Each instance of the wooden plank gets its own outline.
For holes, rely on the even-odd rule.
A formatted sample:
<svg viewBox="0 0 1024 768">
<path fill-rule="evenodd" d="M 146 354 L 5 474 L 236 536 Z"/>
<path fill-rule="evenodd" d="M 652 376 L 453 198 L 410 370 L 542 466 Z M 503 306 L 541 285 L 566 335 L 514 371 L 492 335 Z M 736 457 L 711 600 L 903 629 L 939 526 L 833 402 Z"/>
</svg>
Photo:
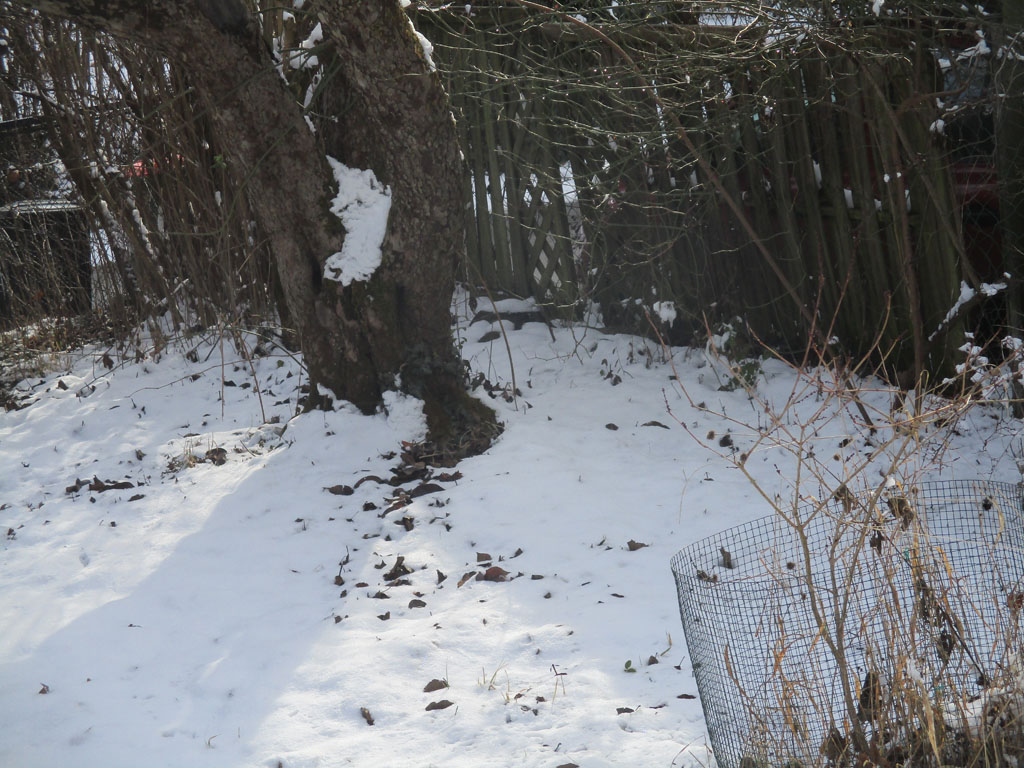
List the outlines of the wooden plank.
<svg viewBox="0 0 1024 768">
<path fill-rule="evenodd" d="M 819 166 L 822 179 L 822 191 L 828 211 L 819 206 L 823 232 L 830 245 L 833 278 L 845 293 L 841 306 L 838 302 L 833 306 L 839 314 L 838 334 L 847 345 L 855 339 L 870 338 L 874 330 L 868 321 L 867 305 L 863 297 L 864 282 L 857 268 L 857 250 L 843 190 L 843 182 L 845 165 L 840 148 L 840 137 L 831 83 L 831 71 L 827 61 L 804 61 L 802 68 L 808 89 L 810 132 L 820 157 Z"/>
<path fill-rule="evenodd" d="M 476 63 L 480 70 L 484 87 L 480 97 L 482 137 L 482 152 L 486 160 L 490 205 L 490 226 L 493 233 L 493 251 L 495 262 L 496 284 L 490 287 L 503 291 L 514 292 L 508 230 L 506 223 L 507 216 L 501 170 L 498 163 L 499 149 L 495 132 L 495 111 L 493 101 L 496 90 L 485 83 L 493 69 L 493 54 L 488 55 L 482 32 L 477 30 Z"/>
<path fill-rule="evenodd" d="M 761 104 L 756 92 L 759 88 L 753 71 L 749 73 L 738 72 L 732 83 L 739 103 L 743 105 L 736 116 L 743 155 L 742 187 L 751 203 L 747 206 L 755 230 L 770 248 L 774 248 L 779 235 L 779 221 L 773 214 L 775 206 L 768 196 L 764 183 L 770 178 L 765 168 L 765 151 L 761 143 L 766 135 Z M 753 246 L 744 246 L 743 251 L 744 274 L 748 277 L 738 287 L 747 305 L 756 308 L 752 321 L 758 316 L 770 315 L 769 322 L 777 322 L 774 307 L 780 291 L 777 278 L 764 264 L 760 253 Z M 738 200 L 743 198 L 739 184 L 729 185 L 727 176 L 722 182 Z M 719 137 L 724 146 L 729 146 L 724 135 Z"/>
<path fill-rule="evenodd" d="M 469 138 L 470 134 L 465 116 L 465 100 L 458 92 L 452 92 L 453 112 L 460 117 L 455 121 L 462 150 L 466 160 L 462 183 L 465 226 L 466 259 L 467 279 L 471 282 L 483 273 L 479 235 L 474 207 L 473 174 L 468 160 L 471 151 Z"/>
<path fill-rule="evenodd" d="M 520 216 L 520 202 L 522 198 L 522 171 L 527 168 L 513 152 L 514 143 L 510 126 L 520 106 L 518 96 L 511 82 L 514 72 L 510 71 L 515 60 L 511 55 L 505 59 L 503 73 L 508 76 L 508 81 L 498 85 L 496 92 L 500 99 L 497 125 L 505 182 L 505 198 L 508 209 L 507 226 L 509 238 L 510 258 L 510 266 L 512 274 L 512 290 L 516 295 L 525 297 L 530 294 L 530 283 L 526 270 L 526 255 Z"/>
<path fill-rule="evenodd" d="M 807 285 L 807 275 L 804 264 L 799 226 L 795 217 L 792 189 L 792 161 L 787 151 L 786 142 L 787 135 L 791 128 L 786 106 L 787 98 L 784 75 L 774 73 L 770 81 L 772 92 L 768 97 L 774 108 L 773 123 L 766 126 L 767 153 L 766 158 L 770 174 L 771 190 L 780 232 L 779 244 L 781 252 L 776 257 L 791 284 L 797 289 L 804 303 L 808 304 Z"/>
<path fill-rule="evenodd" d="M 839 69 L 837 81 L 837 111 L 841 119 L 842 139 L 840 146 L 847 148 L 846 156 L 851 194 L 859 220 L 854 230 L 855 243 L 860 246 L 861 262 L 860 274 L 865 284 L 864 300 L 871 305 L 868 314 L 886 322 L 881 337 L 882 350 L 889 349 L 906 326 L 900 319 L 900 311 L 895 282 L 891 279 L 886 237 L 876 209 L 872 180 L 876 167 L 869 139 L 867 119 L 862 101 L 862 90 L 856 65 L 845 55 L 838 63 Z M 886 298 L 892 299 L 892 307 L 887 317 Z"/>
<path fill-rule="evenodd" d="M 531 234 L 534 239 L 528 254 L 527 265 L 534 295 L 543 295 L 546 287 L 540 277 L 534 277 L 534 273 L 540 268 L 540 257 L 547 247 L 548 230 L 551 226 L 555 212 L 554 207 L 549 204 L 544 206 L 539 227 L 534 228 Z M 541 199 L 542 191 L 535 187 L 534 192 L 537 205 L 531 205 L 531 209 L 535 212 L 541 211 Z"/>
<path fill-rule="evenodd" d="M 814 168 L 813 151 L 809 129 L 809 99 L 820 97 L 820 94 L 809 94 L 799 65 L 788 72 L 786 107 L 791 128 L 787 136 L 787 144 L 793 163 L 792 168 L 795 185 L 795 213 L 803 234 L 802 249 L 805 270 L 809 276 L 815 276 L 808 284 L 810 302 L 819 304 L 826 314 L 820 317 L 827 329 L 838 306 L 841 285 L 830 251 L 820 208 L 817 175 Z"/>
<path fill-rule="evenodd" d="M 479 93 L 474 97 L 466 97 L 466 113 L 469 130 L 470 151 L 468 157 L 470 162 L 474 199 L 474 215 L 479 253 L 480 278 L 487 287 L 497 288 L 496 267 L 496 259 L 493 242 L 493 234 L 486 189 L 487 181 L 487 165 L 485 157 L 486 142 L 483 136 L 481 121 L 480 97 Z M 471 79 L 478 86 L 481 77 L 478 73 Z"/>
<path fill-rule="evenodd" d="M 538 300 L 551 292 L 551 275 L 557 270 L 562 270 L 560 274 L 568 276 L 572 274 L 571 263 L 571 252 L 567 214 L 561 180 L 561 171 L 560 166 L 551 150 L 550 134 L 546 122 L 542 120 L 538 122 L 538 133 L 543 155 L 547 168 L 545 190 L 550 206 L 553 210 L 551 224 L 553 240 L 551 247 L 545 249 L 549 262 L 536 288 Z"/>
</svg>

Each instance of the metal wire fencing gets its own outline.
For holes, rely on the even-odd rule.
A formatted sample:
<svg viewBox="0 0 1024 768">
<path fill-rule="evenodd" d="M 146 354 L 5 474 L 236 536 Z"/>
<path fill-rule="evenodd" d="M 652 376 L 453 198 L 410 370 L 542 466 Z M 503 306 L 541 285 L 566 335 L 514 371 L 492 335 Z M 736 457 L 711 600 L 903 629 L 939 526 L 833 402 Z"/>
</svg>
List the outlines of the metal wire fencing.
<svg viewBox="0 0 1024 768">
<path fill-rule="evenodd" d="M 672 561 L 684 630 L 716 759 L 722 768 L 754 768 L 758 766 L 892 765 L 919 766 L 1015 765 L 1024 755 L 1024 690 L 1019 623 L 1024 601 L 1024 498 L 1021 485 L 956 480 L 855 495 L 843 487 L 831 497 L 728 530 L 681 550 Z"/>
</svg>

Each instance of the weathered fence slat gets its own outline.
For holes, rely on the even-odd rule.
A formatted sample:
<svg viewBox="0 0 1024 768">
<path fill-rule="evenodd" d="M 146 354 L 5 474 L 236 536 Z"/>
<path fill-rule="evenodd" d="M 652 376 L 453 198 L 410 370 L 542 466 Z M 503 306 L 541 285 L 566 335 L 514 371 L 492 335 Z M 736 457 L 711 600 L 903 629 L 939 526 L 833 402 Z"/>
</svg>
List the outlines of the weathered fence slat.
<svg viewBox="0 0 1024 768">
<path fill-rule="evenodd" d="M 912 341 L 915 321 L 933 331 L 955 297 L 961 273 L 970 278 L 958 224 L 949 215 L 956 203 L 947 161 L 927 130 L 935 106 L 912 96 L 934 78 L 930 53 L 914 61 L 882 55 L 892 43 L 867 32 L 855 48 L 838 49 L 796 42 L 766 45 L 756 30 L 711 31 L 686 27 L 604 29 L 633 55 L 629 65 L 602 38 L 564 23 L 557 14 L 479 7 L 469 16 L 454 7 L 417 16 L 451 85 L 467 162 L 468 255 L 489 288 L 552 303 L 596 299 L 612 322 L 628 306 L 643 326 L 642 305 L 668 299 L 679 307 L 679 334 L 700 332 L 706 319 L 743 316 L 793 351 L 807 343 L 809 329 L 759 249 L 767 246 L 797 291 L 803 310 L 817 310 L 818 326 L 865 352 L 879 333 L 881 353 L 874 358 L 894 370 L 906 370 L 915 356 Z M 699 155 L 715 169 L 716 184 L 675 133 L 675 124 L 684 126 Z M 755 244 L 724 197 L 736 200 L 757 234 Z M 897 186 L 885 182 L 899 173 L 914 206 L 909 212 Z M 885 94 L 870 91 L 865 76 L 885 84 Z M 947 357 L 956 334 L 935 354 Z"/>
</svg>

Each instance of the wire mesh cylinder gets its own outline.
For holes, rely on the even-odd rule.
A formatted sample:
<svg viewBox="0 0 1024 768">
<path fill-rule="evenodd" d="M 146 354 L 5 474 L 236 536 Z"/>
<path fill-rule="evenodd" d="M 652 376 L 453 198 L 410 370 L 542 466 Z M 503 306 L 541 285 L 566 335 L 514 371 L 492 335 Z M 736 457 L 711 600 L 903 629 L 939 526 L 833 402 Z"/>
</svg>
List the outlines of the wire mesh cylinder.
<svg viewBox="0 0 1024 768">
<path fill-rule="evenodd" d="M 880 494 L 855 495 L 843 488 L 833 497 L 735 527 L 682 549 L 672 560 L 683 626 L 715 756 L 721 767 L 851 765 L 871 755 L 914 765 L 913 755 L 926 731 L 949 741 L 928 746 L 937 763 L 957 763 L 951 750 L 964 748 L 975 703 L 1009 676 L 1020 675 L 1018 623 L 1024 602 L 1024 522 L 1021 485 L 977 481 L 928 482 L 913 488 L 893 487 Z"/>
</svg>

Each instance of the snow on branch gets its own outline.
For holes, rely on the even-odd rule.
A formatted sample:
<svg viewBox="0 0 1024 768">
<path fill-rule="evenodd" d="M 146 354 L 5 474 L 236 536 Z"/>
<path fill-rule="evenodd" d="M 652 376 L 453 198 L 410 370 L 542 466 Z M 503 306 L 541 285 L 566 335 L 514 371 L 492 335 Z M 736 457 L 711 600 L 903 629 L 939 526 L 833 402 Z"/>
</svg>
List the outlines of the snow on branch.
<svg viewBox="0 0 1024 768">
<path fill-rule="evenodd" d="M 929 343 L 944 330 L 960 313 L 963 307 L 975 299 L 978 293 L 965 282 L 961 280 L 960 294 L 957 300 L 933 333 L 928 338 Z M 986 297 L 994 296 L 1008 287 L 1006 282 L 998 283 L 982 283 L 979 288 L 981 294 Z M 1010 275 L 1004 275 L 1009 279 Z"/>
</svg>

